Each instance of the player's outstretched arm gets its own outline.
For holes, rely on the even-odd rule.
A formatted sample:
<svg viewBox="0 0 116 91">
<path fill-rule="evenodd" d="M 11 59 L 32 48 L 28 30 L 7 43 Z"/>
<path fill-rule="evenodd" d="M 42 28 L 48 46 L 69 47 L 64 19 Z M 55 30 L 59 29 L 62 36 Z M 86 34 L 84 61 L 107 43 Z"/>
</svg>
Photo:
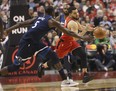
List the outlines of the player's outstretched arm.
<svg viewBox="0 0 116 91">
<path fill-rule="evenodd" d="M 62 32 L 66 34 L 76 38 L 82 39 L 84 38 L 80 36 L 72 31 L 68 30 L 70 29 L 65 28 L 59 23 L 53 19 L 50 19 L 48 22 L 50 28 L 55 27 Z"/>
<path fill-rule="evenodd" d="M 85 26 L 81 24 L 77 21 L 76 22 L 78 25 L 79 30 L 83 31 L 87 31 L 91 32 L 95 29 L 89 25 L 89 24 Z"/>
<path fill-rule="evenodd" d="M 23 22 L 20 22 L 6 29 L 5 28 L 4 34 L 7 36 L 12 30 L 17 28 L 22 27 L 28 26 L 32 24 L 33 21 L 34 23 L 35 18 L 31 19 L 29 19 Z"/>
</svg>

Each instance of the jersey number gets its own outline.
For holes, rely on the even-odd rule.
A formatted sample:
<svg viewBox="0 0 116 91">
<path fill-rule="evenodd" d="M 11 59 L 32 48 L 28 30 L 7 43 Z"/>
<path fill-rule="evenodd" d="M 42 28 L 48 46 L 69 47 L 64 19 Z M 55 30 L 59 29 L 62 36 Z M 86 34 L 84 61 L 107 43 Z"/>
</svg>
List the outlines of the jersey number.
<svg viewBox="0 0 116 91">
<path fill-rule="evenodd" d="M 33 28 L 35 28 L 36 27 L 39 22 L 40 24 L 40 19 L 42 21 L 46 18 L 42 17 L 38 17 L 38 19 L 32 27 Z"/>
</svg>

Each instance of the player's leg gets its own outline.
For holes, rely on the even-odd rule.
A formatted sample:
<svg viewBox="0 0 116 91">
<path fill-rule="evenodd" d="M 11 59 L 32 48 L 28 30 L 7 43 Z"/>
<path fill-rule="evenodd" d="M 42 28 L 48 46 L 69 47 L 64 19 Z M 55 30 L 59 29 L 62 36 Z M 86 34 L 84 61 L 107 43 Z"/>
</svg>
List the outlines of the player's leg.
<svg viewBox="0 0 116 91">
<path fill-rule="evenodd" d="M 43 64 L 44 63 L 40 63 L 38 69 L 38 76 L 41 77 L 42 77 L 43 69 L 46 68 L 53 66 L 58 70 L 62 79 L 63 80 L 67 78 L 66 74 L 65 74 L 62 66 L 55 52 L 53 52 L 50 48 L 46 48 L 46 49 L 41 52 L 40 51 L 41 56 L 45 57 L 47 59 L 52 59 L 50 60 Z M 39 55 L 39 54 L 38 53 L 38 55 Z"/>
<path fill-rule="evenodd" d="M 0 74 L 3 75 L 3 76 L 8 74 L 8 72 L 11 72 L 18 71 L 22 63 L 21 59 L 19 58 L 15 58 L 14 61 L 14 63 L 10 65 L 4 67 L 0 70 Z"/>
<path fill-rule="evenodd" d="M 28 47 L 29 43 L 23 40 L 20 42 L 20 43 L 17 54 L 15 57 L 14 62 L 13 64 L 3 67 L 0 71 L 0 74 L 3 75 L 7 75 L 9 71 L 10 72 L 18 71 L 21 65 L 25 62 L 26 62 L 27 59 L 31 58 L 31 57 L 35 52 L 36 50 L 34 45 L 29 46 Z M 35 50 L 34 51 L 34 49 L 35 49 Z"/>
<path fill-rule="evenodd" d="M 10 65 L 8 65 L 2 68 L 2 69 L 0 70 L 0 73 L 1 75 L 7 75 L 8 74 L 8 72 L 14 72 L 14 71 L 18 71 L 20 67 L 23 64 L 23 62 L 25 62 L 26 60 L 23 60 L 23 58 L 28 58 L 28 55 L 30 56 L 31 54 L 30 54 L 31 52 L 28 51 L 31 51 L 31 48 L 30 47 L 28 47 L 28 43 L 23 41 L 20 42 L 20 43 L 17 54 L 16 54 L 13 64 Z M 30 49 L 30 50 L 29 50 Z"/>
<path fill-rule="evenodd" d="M 63 67 L 57 56 L 55 52 L 54 52 L 50 49 L 47 54 L 46 57 L 46 58 L 50 58 L 51 60 L 43 64 L 44 63 L 39 64 L 39 68 L 38 71 L 39 77 L 43 77 L 41 76 L 43 72 L 43 69 L 51 66 L 52 66 L 56 67 L 54 68 L 58 70 L 62 80 L 63 80 L 61 86 L 75 86 L 79 84 L 75 82 L 73 82 L 73 80 L 68 78 L 68 79 L 67 81 L 67 76 L 64 71 Z"/>
<path fill-rule="evenodd" d="M 46 59 L 51 59 L 46 61 L 48 62 L 43 63 L 45 62 L 40 62 L 39 66 L 38 67 L 38 77 L 40 77 L 41 78 L 43 74 L 44 68 L 47 68 L 53 66 L 58 70 L 59 70 L 60 75 L 62 79 L 63 80 L 67 78 L 66 74 L 65 74 L 62 66 L 59 60 L 58 59 L 57 55 L 55 55 L 57 54 L 53 52 L 50 48 L 46 48 L 44 51 L 40 52 L 37 56 L 37 59 L 39 57 L 40 59 L 40 55 L 43 61 Z M 55 60 L 57 61 L 54 61 Z M 54 64 L 55 64 L 55 65 L 54 66 Z"/>
<path fill-rule="evenodd" d="M 73 55 L 69 54 L 62 59 L 60 59 L 62 64 L 64 68 L 65 70 L 66 68 L 67 74 L 67 76 L 70 78 L 68 79 L 72 79 L 72 72 L 71 74 L 72 67 L 72 63 L 71 56 Z"/>
<path fill-rule="evenodd" d="M 10 65 L 8 65 L 4 67 L 0 70 L 0 74 L 3 75 L 7 75 L 9 71 L 10 72 L 13 72 L 19 70 L 20 67 L 23 62 L 22 63 L 22 58 L 19 56 L 15 56 L 14 63 Z M 22 54 L 21 51 L 25 50 L 23 48 L 25 47 L 26 43 L 22 43 L 24 44 L 19 46 L 21 47 L 18 49 L 18 54 L 17 52 L 18 55 Z"/>
<path fill-rule="evenodd" d="M 83 83 L 85 83 L 93 79 L 91 78 L 93 77 L 90 77 L 87 71 L 87 60 L 85 51 L 81 48 L 83 47 L 80 47 L 76 48 L 76 49 L 72 51 L 72 54 L 75 56 L 79 56 L 81 59 L 81 64 L 83 75 L 84 73 L 83 79 Z"/>
<path fill-rule="evenodd" d="M 52 63 L 57 70 L 58 70 L 61 77 L 63 81 L 62 80 L 61 86 L 74 86 L 78 85 L 78 83 L 73 81 L 72 79 L 68 79 L 70 78 L 65 74 L 64 69 L 56 54 L 55 52 L 49 51 L 48 55 L 46 56 L 48 56 L 52 59 Z M 49 64 L 51 62 L 48 62 L 48 66 Z M 55 61 L 54 62 L 54 60 L 55 60 Z"/>
</svg>

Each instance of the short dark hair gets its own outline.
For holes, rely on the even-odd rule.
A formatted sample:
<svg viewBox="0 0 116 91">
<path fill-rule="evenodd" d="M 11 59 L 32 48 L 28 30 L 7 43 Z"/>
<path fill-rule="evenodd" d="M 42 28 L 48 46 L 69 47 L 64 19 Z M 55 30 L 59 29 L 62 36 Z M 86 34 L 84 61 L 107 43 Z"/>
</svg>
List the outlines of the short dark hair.
<svg viewBox="0 0 116 91">
<path fill-rule="evenodd" d="M 70 8 L 69 6 L 68 13 L 72 13 L 73 10 L 76 10 L 76 7 L 72 6 Z"/>
<path fill-rule="evenodd" d="M 46 6 L 45 9 L 45 13 L 50 14 L 48 15 L 52 15 L 54 11 L 54 8 L 51 6 Z"/>
</svg>

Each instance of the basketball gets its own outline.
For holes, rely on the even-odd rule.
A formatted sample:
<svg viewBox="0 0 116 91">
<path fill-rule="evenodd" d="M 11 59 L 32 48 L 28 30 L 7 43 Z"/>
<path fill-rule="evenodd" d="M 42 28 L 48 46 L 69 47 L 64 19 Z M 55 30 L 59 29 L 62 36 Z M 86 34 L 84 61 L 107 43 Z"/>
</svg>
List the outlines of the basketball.
<svg viewBox="0 0 116 91">
<path fill-rule="evenodd" d="M 97 28 L 96 27 L 93 33 L 93 35 L 96 37 L 94 38 L 102 39 L 106 37 L 106 30 L 102 29 L 104 28 L 98 27 Z"/>
</svg>

